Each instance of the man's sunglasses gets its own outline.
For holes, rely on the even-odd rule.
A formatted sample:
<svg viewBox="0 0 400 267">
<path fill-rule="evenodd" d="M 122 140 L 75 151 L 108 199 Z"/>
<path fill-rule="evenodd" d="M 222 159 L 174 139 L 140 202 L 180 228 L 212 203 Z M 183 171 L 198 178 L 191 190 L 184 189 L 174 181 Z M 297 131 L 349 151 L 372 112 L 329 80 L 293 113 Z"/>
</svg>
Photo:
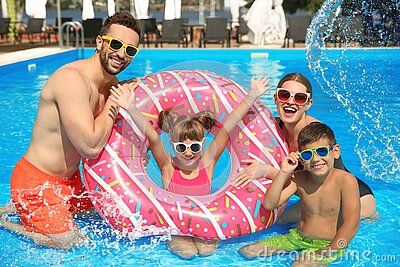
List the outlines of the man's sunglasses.
<svg viewBox="0 0 400 267">
<path fill-rule="evenodd" d="M 121 50 L 119 49 L 124 48 L 125 53 L 129 58 L 133 58 L 139 52 L 139 48 L 136 47 L 132 45 L 126 44 L 123 42 L 115 38 L 108 36 L 102 36 L 102 39 L 105 40 L 109 41 L 109 46 L 111 50 L 116 51 Z"/>
<path fill-rule="evenodd" d="M 276 94 L 278 101 L 285 103 L 288 102 L 291 97 L 293 97 L 294 101 L 297 105 L 303 105 L 307 103 L 310 97 L 310 93 L 306 93 L 300 92 L 293 94 L 289 91 L 283 88 L 278 88 Z"/>
<path fill-rule="evenodd" d="M 174 149 L 176 152 L 181 154 L 185 153 L 188 148 L 193 152 L 191 153 L 197 153 L 201 151 L 204 140 L 203 138 L 203 141 L 191 142 L 193 143 L 188 144 L 181 142 L 172 142 Z"/>
<path fill-rule="evenodd" d="M 328 155 L 329 151 L 333 149 L 335 145 L 331 146 L 322 146 L 314 148 L 304 150 L 300 152 L 300 158 L 305 161 L 308 161 L 312 159 L 313 155 L 313 153 L 317 154 L 320 157 L 325 157 Z"/>
</svg>

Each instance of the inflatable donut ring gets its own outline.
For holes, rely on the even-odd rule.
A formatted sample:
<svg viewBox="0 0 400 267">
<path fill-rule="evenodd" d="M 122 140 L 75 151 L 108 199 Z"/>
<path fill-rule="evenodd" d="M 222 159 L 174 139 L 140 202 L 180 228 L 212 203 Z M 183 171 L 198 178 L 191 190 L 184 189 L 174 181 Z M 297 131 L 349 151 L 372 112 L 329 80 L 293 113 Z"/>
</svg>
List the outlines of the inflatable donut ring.
<svg viewBox="0 0 400 267">
<path fill-rule="evenodd" d="M 236 237 L 262 230 L 272 225 L 284 208 L 268 212 L 262 205 L 263 197 L 271 182 L 268 178 L 258 179 L 241 188 L 231 187 L 230 183 L 240 166 L 241 160 L 253 158 L 270 164 L 278 169 L 281 160 L 287 153 L 287 147 L 273 117 L 269 111 L 260 101 L 256 101 L 244 118 L 231 133 L 227 147 L 231 160 L 231 176 L 223 187 L 213 194 L 205 196 L 194 196 L 174 194 L 163 189 L 154 183 L 147 173 L 142 160 L 143 154 L 147 153 L 148 143 L 143 135 L 134 124 L 126 111 L 121 110 L 107 145 L 97 159 L 85 159 L 83 163 L 84 169 L 85 184 L 93 196 L 94 205 L 102 217 L 114 228 L 126 235 L 139 231 L 143 231 L 142 235 L 162 234 L 172 229 L 174 234 L 195 236 L 206 239 L 224 239 Z M 207 71 L 180 71 L 165 71 L 147 76 L 135 90 L 134 103 L 160 134 L 161 132 L 157 125 L 158 114 L 165 108 L 174 107 L 186 114 L 192 115 L 206 108 L 214 111 L 219 122 L 223 123 L 229 113 L 244 97 L 248 92 L 232 80 Z"/>
</svg>

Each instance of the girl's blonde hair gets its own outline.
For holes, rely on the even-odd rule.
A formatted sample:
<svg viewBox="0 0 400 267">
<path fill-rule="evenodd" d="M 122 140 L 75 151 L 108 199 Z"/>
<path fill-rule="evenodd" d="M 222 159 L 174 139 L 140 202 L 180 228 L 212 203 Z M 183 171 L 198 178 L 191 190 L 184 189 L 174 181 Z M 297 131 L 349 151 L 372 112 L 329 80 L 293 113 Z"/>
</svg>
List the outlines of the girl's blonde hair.
<svg viewBox="0 0 400 267">
<path fill-rule="evenodd" d="M 178 114 L 172 110 L 174 108 L 169 108 L 162 111 L 159 116 L 158 122 L 158 126 L 165 132 L 170 133 L 171 141 L 176 142 L 182 142 L 187 139 L 200 141 L 204 138 L 205 132 L 204 130 L 210 131 L 217 121 L 213 112 L 208 110 L 202 111 L 196 114 L 192 117 L 186 116 L 182 116 Z"/>
</svg>

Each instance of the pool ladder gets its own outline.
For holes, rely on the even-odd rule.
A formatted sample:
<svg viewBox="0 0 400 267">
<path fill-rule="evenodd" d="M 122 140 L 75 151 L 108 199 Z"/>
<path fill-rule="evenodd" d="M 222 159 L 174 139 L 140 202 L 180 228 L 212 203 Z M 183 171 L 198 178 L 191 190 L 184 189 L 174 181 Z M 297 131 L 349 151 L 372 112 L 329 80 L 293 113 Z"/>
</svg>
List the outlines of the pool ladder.
<svg viewBox="0 0 400 267">
<path fill-rule="evenodd" d="M 64 35 L 66 35 L 66 44 L 65 48 L 71 47 L 70 46 L 70 34 L 71 32 L 75 32 L 76 39 L 75 40 L 75 46 L 79 52 L 81 49 L 83 53 L 84 43 L 84 29 L 82 25 L 79 21 L 72 21 L 74 22 L 69 21 L 71 22 L 66 22 L 62 24 L 61 29 L 61 47 L 64 48 Z"/>
</svg>

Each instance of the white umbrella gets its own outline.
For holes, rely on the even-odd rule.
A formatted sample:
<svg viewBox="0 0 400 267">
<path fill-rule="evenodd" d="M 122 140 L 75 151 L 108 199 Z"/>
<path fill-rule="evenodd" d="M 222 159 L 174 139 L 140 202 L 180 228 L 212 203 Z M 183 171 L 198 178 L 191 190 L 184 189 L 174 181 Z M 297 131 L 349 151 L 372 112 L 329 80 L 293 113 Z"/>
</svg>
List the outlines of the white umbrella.
<svg viewBox="0 0 400 267">
<path fill-rule="evenodd" d="M 26 0 L 25 6 L 26 14 L 30 17 L 37 18 L 41 18 L 45 19 L 46 17 L 46 6 L 47 0 L 38 0 L 34 1 L 30 0 Z"/>
<path fill-rule="evenodd" d="M 270 19 L 274 17 L 272 6 L 272 0 L 256 0 L 251 7 L 244 19 L 249 22 L 246 22 L 250 30 L 248 35 L 250 41 L 254 44 L 260 45 L 264 45 L 266 40 L 270 41 L 270 36 L 271 38 L 270 32 L 273 27 L 273 21 Z"/>
<path fill-rule="evenodd" d="M 3 18 L 7 18 L 9 17 L 7 5 L 7 1 L 6 0 L 2 0 L 1 2 L 2 10 L 2 16 Z"/>
<path fill-rule="evenodd" d="M 231 5 L 231 0 L 224 0 L 224 9 L 229 9 Z"/>
<path fill-rule="evenodd" d="M 173 0 L 166 0 L 165 2 L 165 6 L 164 19 L 167 20 L 171 20 L 175 19 L 175 1 Z"/>
<path fill-rule="evenodd" d="M 95 17 L 93 5 L 91 0 L 83 0 L 82 16 L 82 20 L 93 19 Z"/>
<path fill-rule="evenodd" d="M 25 5 L 25 10 L 26 14 L 30 17 L 33 17 L 34 15 L 35 3 L 31 0 L 26 0 Z"/>
<path fill-rule="evenodd" d="M 234 28 L 234 27 L 239 25 L 240 7 L 246 5 L 244 4 L 248 3 L 243 0 L 230 0 L 230 4 L 229 2 L 232 19 L 232 23 L 231 27 Z"/>
<path fill-rule="evenodd" d="M 34 18 L 38 18 L 45 19 L 46 17 L 46 6 L 47 0 L 37 0 L 37 5 L 36 5 L 34 14 Z"/>
<path fill-rule="evenodd" d="M 277 24 L 277 30 L 279 39 L 284 39 L 286 34 L 286 28 L 287 30 L 286 24 L 286 20 L 284 11 L 282 6 L 283 0 L 274 0 L 274 9 L 276 14 L 279 19 L 278 23 Z"/>
<path fill-rule="evenodd" d="M 148 13 L 149 0 L 135 0 L 135 7 L 137 19 L 147 19 L 149 18 Z"/>
<path fill-rule="evenodd" d="M 108 9 L 108 16 L 111 16 L 115 14 L 115 1 L 113 0 L 109 0 L 107 1 Z"/>
<path fill-rule="evenodd" d="M 170 20 L 177 19 L 181 17 L 181 0 L 166 0 L 165 4 L 165 8 L 164 19 L 166 20 Z"/>
<path fill-rule="evenodd" d="M 181 18 L 181 0 L 175 0 L 175 18 L 177 19 Z"/>
</svg>

